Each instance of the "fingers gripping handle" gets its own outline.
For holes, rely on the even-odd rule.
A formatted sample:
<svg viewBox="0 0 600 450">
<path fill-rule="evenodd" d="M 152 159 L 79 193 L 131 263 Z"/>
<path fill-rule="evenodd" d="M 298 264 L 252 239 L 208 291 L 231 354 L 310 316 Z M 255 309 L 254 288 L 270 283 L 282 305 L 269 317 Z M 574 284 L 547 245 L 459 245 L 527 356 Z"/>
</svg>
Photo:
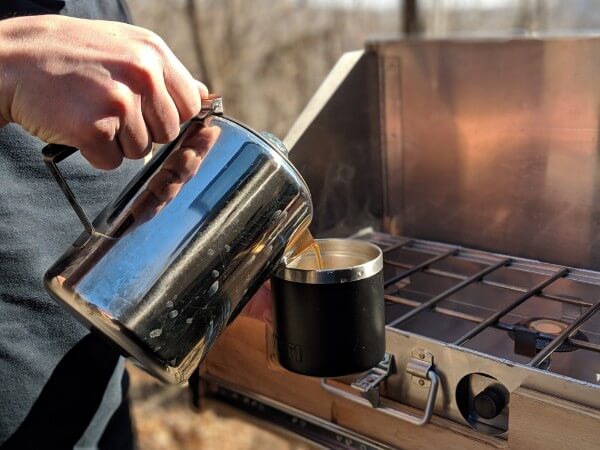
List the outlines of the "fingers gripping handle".
<svg viewBox="0 0 600 450">
<path fill-rule="evenodd" d="M 44 161 L 48 168 L 83 225 L 86 231 L 91 235 L 96 233 L 93 225 L 76 199 L 72 191 L 64 178 L 57 165 L 59 163 L 79 150 L 73 147 L 55 144 L 49 144 L 43 150 Z M 216 94 L 212 94 L 202 100 L 202 105 L 201 110 L 197 117 L 201 119 L 212 114 L 219 115 L 223 113 L 223 105 L 222 98 Z"/>
<path fill-rule="evenodd" d="M 95 233 L 94 227 L 81 206 L 76 199 L 72 191 L 58 168 L 57 164 L 78 151 L 76 148 L 57 144 L 49 144 L 42 151 L 44 161 L 52 175 L 67 199 L 83 225 L 86 231 L 91 235 Z"/>
</svg>

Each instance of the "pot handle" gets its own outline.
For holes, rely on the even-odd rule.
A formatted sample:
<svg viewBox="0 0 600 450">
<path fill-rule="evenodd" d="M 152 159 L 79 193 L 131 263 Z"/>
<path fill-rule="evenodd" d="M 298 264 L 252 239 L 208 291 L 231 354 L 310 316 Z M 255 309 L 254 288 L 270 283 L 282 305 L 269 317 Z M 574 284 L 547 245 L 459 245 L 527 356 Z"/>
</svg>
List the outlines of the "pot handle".
<svg viewBox="0 0 600 450">
<path fill-rule="evenodd" d="M 83 225 L 86 231 L 91 235 L 95 234 L 94 226 L 87 216 L 58 168 L 57 164 L 77 152 L 78 148 L 56 144 L 48 144 L 42 151 L 44 161 L 49 170 Z"/>
<path fill-rule="evenodd" d="M 48 144 L 42 151 L 44 161 L 52 175 L 72 207 L 86 230 L 91 235 L 96 233 L 94 226 L 87 216 L 64 178 L 57 165 L 59 163 L 78 151 L 78 149 L 70 146 L 55 144 Z M 202 119 L 211 114 L 220 115 L 223 113 L 223 104 L 221 96 L 217 94 L 210 94 L 207 98 L 202 99 L 201 108 L 197 118 Z"/>
</svg>

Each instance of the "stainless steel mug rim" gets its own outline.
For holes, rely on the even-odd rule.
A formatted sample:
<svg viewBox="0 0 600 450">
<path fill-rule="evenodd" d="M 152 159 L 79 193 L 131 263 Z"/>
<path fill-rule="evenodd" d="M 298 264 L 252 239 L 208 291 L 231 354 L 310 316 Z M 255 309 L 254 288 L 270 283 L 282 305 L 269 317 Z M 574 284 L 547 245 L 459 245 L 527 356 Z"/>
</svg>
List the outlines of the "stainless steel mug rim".
<svg viewBox="0 0 600 450">
<path fill-rule="evenodd" d="M 321 270 L 315 269 L 316 259 L 313 252 L 307 251 L 292 260 L 285 262 L 276 272 L 274 276 L 287 281 L 309 284 L 333 284 L 357 281 L 371 277 L 383 270 L 383 254 L 379 247 L 369 242 L 352 239 L 335 239 L 316 239 L 320 249 L 325 267 Z"/>
</svg>

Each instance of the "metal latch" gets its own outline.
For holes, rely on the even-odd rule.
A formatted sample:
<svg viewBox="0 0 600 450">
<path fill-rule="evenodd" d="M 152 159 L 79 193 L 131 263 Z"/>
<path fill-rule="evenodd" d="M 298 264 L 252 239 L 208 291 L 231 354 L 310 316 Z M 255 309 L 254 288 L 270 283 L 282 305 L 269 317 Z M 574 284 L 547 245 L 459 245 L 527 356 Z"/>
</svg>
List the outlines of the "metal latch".
<svg viewBox="0 0 600 450">
<path fill-rule="evenodd" d="M 432 415 L 439 384 L 439 378 L 433 366 L 433 354 L 421 349 L 414 349 L 406 367 L 406 372 L 412 377 L 412 381 L 422 387 L 430 387 L 423 415 L 419 417 L 390 407 L 381 405 L 380 385 L 395 371 L 394 356 L 386 352 L 384 359 L 360 378 L 350 385 L 360 393 L 360 397 L 336 386 L 329 384 L 326 378 L 321 378 L 321 385 L 324 390 L 333 395 L 376 409 L 385 414 L 408 422 L 418 426 L 424 425 L 430 421 Z"/>
<path fill-rule="evenodd" d="M 351 386 L 359 391 L 363 397 L 367 399 L 371 404 L 375 408 L 380 406 L 380 392 L 379 385 L 391 374 L 394 367 L 393 355 L 386 353 L 383 360 L 378 363 L 378 365 L 373 368 L 362 377 L 357 379 Z"/>
</svg>

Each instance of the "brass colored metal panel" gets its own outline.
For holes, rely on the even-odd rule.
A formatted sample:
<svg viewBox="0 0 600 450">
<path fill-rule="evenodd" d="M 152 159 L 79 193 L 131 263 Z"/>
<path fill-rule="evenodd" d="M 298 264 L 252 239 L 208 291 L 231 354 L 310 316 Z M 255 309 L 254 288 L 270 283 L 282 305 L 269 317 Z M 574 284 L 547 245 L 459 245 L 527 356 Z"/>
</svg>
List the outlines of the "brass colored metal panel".
<svg viewBox="0 0 600 450">
<path fill-rule="evenodd" d="M 389 134 L 383 136 L 387 176 L 387 231 L 415 237 L 448 242 L 573 266 L 600 269 L 600 177 L 598 164 L 600 115 L 600 38 L 573 38 L 565 39 L 490 41 L 433 41 L 411 40 L 372 44 L 369 49 L 383 59 L 383 68 L 400 61 L 401 70 L 395 81 L 384 75 L 382 117 L 386 132 L 401 129 L 401 137 Z M 391 89 L 388 84 L 396 82 L 401 89 Z"/>
<path fill-rule="evenodd" d="M 402 196 L 397 196 L 396 192 L 401 192 L 403 179 L 401 175 L 403 168 L 402 156 L 403 158 L 402 145 L 402 106 L 401 59 L 397 57 L 380 55 L 378 59 L 379 81 L 379 88 L 380 122 L 381 146 L 383 170 L 382 174 L 384 211 L 384 228 L 393 234 L 397 234 L 402 228 L 402 216 L 398 214 L 385 214 L 385 212 L 389 212 L 391 207 L 395 209 L 402 208 Z M 388 168 L 394 168 L 393 172 L 388 171 Z"/>
</svg>

